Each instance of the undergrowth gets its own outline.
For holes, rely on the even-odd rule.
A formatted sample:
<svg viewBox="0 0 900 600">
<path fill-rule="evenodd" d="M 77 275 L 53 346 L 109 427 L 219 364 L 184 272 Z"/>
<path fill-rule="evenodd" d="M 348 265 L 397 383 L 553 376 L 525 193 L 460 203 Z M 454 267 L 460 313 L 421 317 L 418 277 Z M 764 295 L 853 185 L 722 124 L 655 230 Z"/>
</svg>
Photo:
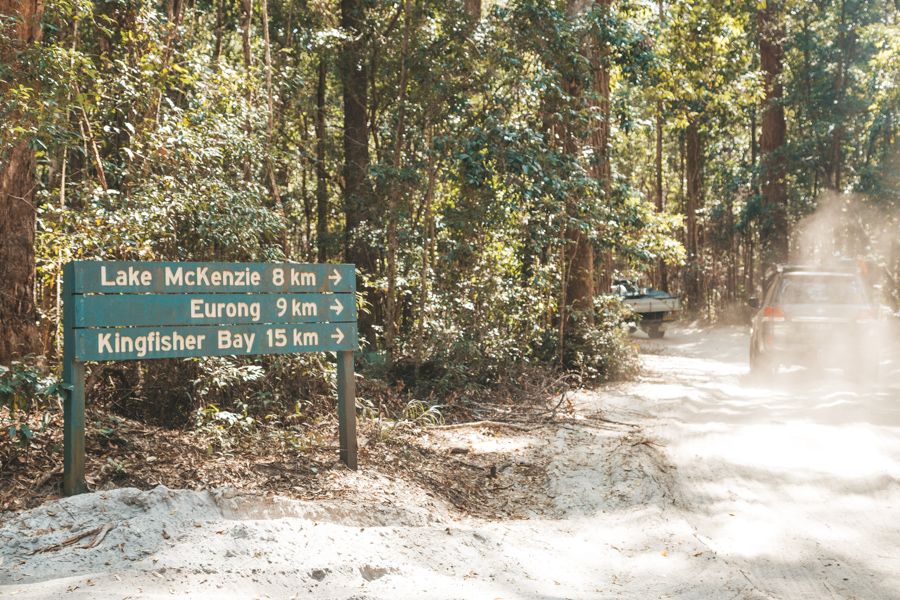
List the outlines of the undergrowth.
<svg viewBox="0 0 900 600">
<path fill-rule="evenodd" d="M 88 454 L 100 452 L 103 457 L 93 468 L 95 481 L 134 485 L 153 482 L 146 472 L 159 468 L 134 451 L 136 426 L 146 427 L 188 440 L 200 453 L 194 460 L 251 458 L 264 451 L 298 456 L 318 454 L 334 446 L 336 379 L 334 357 L 323 353 L 253 357 L 215 357 L 88 364 L 86 385 Z M 569 388 L 634 375 L 638 365 L 634 348 L 626 333 L 631 316 L 616 299 L 602 297 L 597 299 L 593 326 L 575 322 L 579 335 L 570 334 L 562 350 L 555 339 L 539 334 L 522 341 L 514 351 L 507 342 L 487 335 L 481 340 L 466 339 L 436 350 L 420 362 L 403 356 L 389 368 L 378 361 L 357 359 L 357 412 L 370 444 L 401 444 L 422 427 L 479 419 L 505 420 L 552 414 L 546 404 Z M 62 462 L 62 408 L 60 380 L 37 359 L 0 368 L 0 480 L 31 481 L 32 492 L 51 480 L 57 486 Z"/>
</svg>

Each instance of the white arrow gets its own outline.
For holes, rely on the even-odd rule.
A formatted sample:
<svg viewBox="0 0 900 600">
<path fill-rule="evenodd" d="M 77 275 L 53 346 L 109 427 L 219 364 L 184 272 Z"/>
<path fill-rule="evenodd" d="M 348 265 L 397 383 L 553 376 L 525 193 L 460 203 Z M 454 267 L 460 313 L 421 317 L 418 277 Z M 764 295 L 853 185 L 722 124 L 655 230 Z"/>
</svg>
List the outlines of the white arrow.
<svg viewBox="0 0 900 600">
<path fill-rule="evenodd" d="M 335 329 L 336 333 L 329 336 L 333 339 L 335 339 L 337 344 L 341 344 L 345 336 L 344 335 L 342 331 L 339 327 L 335 327 L 337 328 Z"/>
<path fill-rule="evenodd" d="M 332 281 L 332 286 L 337 286 L 342 278 L 340 272 L 336 269 L 334 269 L 331 275 L 328 276 L 328 279 Z"/>
<path fill-rule="evenodd" d="M 336 315 L 340 315 L 342 312 L 344 307 L 343 305 L 338 298 L 334 298 L 334 304 L 329 308 L 334 311 L 335 311 Z"/>
</svg>

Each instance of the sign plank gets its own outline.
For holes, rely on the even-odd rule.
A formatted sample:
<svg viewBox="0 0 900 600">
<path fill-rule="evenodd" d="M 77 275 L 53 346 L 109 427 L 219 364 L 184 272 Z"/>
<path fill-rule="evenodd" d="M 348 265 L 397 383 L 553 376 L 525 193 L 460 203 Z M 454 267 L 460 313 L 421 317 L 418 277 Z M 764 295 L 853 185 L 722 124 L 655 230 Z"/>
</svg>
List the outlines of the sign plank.
<svg viewBox="0 0 900 600">
<path fill-rule="evenodd" d="M 95 261 L 74 261 L 73 294 L 98 293 L 150 293 L 163 294 L 186 293 L 280 293 L 355 292 L 355 269 L 353 265 L 342 264 L 180 262 Z"/>
<path fill-rule="evenodd" d="M 272 294 L 130 294 L 84 295 L 74 297 L 75 310 L 74 328 L 94 327 L 266 323 L 351 322 L 357 321 L 355 295 L 350 293 L 332 294 Z"/>
<path fill-rule="evenodd" d="M 246 355 L 332 351 L 354 351 L 358 347 L 356 323 L 315 323 L 301 325 L 255 324 L 215 326 L 152 327 L 81 329 L 75 330 L 75 360 L 82 361 L 132 360 L 208 356 Z"/>
<path fill-rule="evenodd" d="M 65 264 L 63 282 L 63 378 L 65 383 L 63 492 L 66 496 L 85 491 L 85 361 L 129 360 L 213 356 L 278 354 L 331 351 L 337 352 L 340 458 L 350 469 L 357 469 L 355 410 L 354 352 L 358 349 L 358 335 L 354 264 L 328 264 L 191 262 L 75 261 Z"/>
</svg>

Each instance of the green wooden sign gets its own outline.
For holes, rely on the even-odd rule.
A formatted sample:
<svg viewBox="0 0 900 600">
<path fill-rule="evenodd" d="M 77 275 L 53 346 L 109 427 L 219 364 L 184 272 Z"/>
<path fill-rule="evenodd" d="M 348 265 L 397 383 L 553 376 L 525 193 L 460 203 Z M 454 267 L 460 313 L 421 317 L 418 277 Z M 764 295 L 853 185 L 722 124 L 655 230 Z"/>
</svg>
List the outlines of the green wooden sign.
<svg viewBox="0 0 900 600">
<path fill-rule="evenodd" d="M 353 356 L 358 347 L 357 312 L 355 297 L 355 266 L 346 264 L 130 262 L 122 261 L 77 261 L 66 264 L 63 283 L 64 319 L 64 380 L 67 393 L 64 415 L 64 494 L 69 495 L 84 491 L 84 361 L 96 361 L 333 351 L 337 353 L 340 454 L 343 462 L 356 470 L 355 382 Z"/>
<path fill-rule="evenodd" d="M 155 294 L 75 295 L 74 302 L 76 307 L 74 327 L 145 326 L 260 323 L 356 322 L 357 318 L 354 294 L 277 294 Z"/>
<path fill-rule="evenodd" d="M 355 293 L 355 269 L 353 265 L 341 264 L 249 263 L 137 262 L 109 261 L 79 261 L 74 272 L 73 293 L 199 293 L 272 292 L 295 293 L 334 292 Z"/>
<path fill-rule="evenodd" d="M 318 323 L 298 325 L 287 324 L 163 327 L 142 327 L 78 329 L 75 334 L 75 354 L 78 361 L 128 360 L 209 356 L 245 355 L 332 351 L 354 351 L 358 345 L 356 323 Z"/>
</svg>

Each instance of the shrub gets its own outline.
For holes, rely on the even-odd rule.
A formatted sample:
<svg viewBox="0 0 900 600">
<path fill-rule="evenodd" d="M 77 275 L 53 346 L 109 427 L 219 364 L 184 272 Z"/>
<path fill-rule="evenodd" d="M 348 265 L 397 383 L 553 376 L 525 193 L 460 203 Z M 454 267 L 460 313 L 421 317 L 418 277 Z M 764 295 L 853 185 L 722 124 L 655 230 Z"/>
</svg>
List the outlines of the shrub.
<svg viewBox="0 0 900 600">
<path fill-rule="evenodd" d="M 627 332 L 629 324 L 634 322 L 634 315 L 616 296 L 597 296 L 594 305 L 594 326 L 583 325 L 584 316 L 575 315 L 574 324 L 567 338 L 563 353 L 563 365 L 568 370 L 579 372 L 584 381 L 606 381 L 626 378 L 634 375 L 639 370 L 639 361 L 635 347 L 629 338 Z"/>
<path fill-rule="evenodd" d="M 35 433 L 34 419 L 40 418 L 38 431 L 42 431 L 49 421 L 51 415 L 49 411 L 55 408 L 53 401 L 57 396 L 60 385 L 54 378 L 45 376 L 36 365 L 29 362 L 13 361 L 9 367 L 0 366 L 0 437 L 6 436 L 12 441 L 16 441 L 25 446 L 29 445 Z"/>
</svg>

